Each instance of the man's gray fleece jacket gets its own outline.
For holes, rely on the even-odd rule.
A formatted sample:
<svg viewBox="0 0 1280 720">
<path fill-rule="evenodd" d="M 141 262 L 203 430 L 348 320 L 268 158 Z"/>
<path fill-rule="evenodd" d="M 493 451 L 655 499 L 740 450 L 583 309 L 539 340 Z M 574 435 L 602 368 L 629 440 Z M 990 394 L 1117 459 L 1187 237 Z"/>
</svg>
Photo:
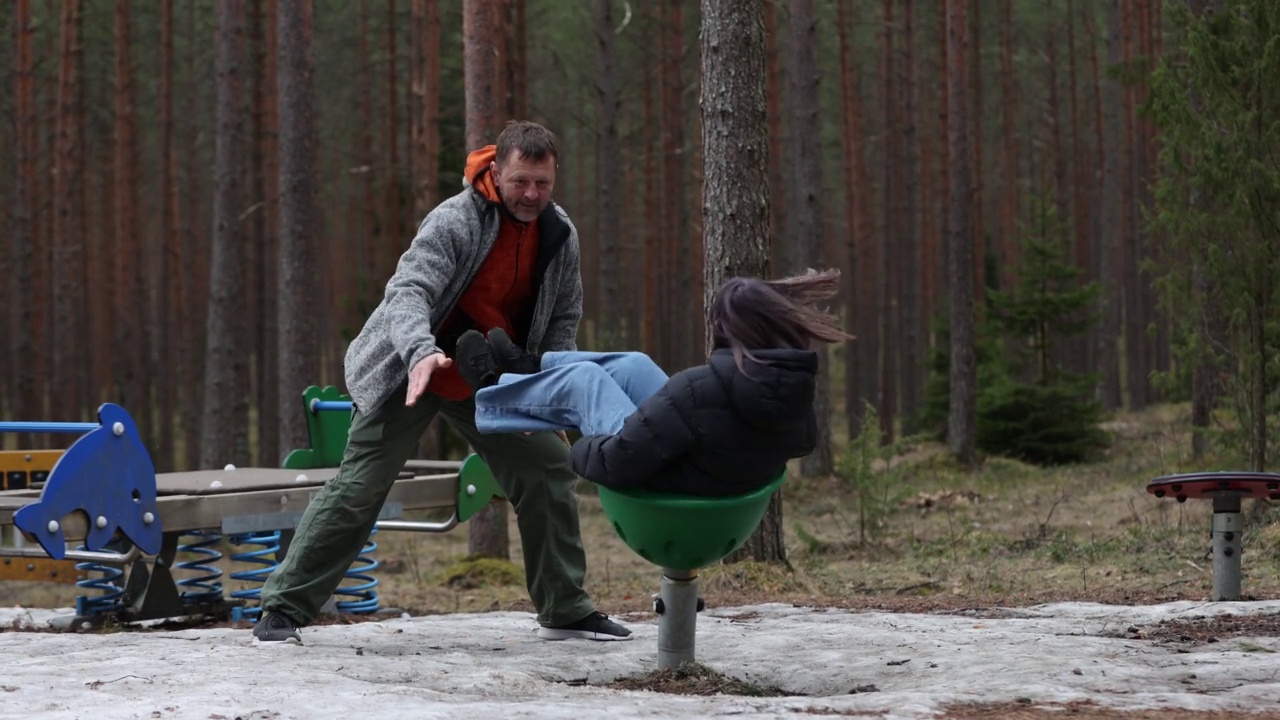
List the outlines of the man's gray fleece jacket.
<svg viewBox="0 0 1280 720">
<path fill-rule="evenodd" d="M 410 368 L 429 354 L 454 350 L 437 346 L 436 332 L 455 307 L 495 243 L 505 210 L 468 185 L 463 191 L 441 203 L 427 215 L 387 285 L 383 299 L 351 343 L 345 357 L 345 382 L 354 404 L 364 416 L 375 413 L 406 379 Z M 575 350 L 577 327 L 582 314 L 582 290 L 578 233 L 564 210 L 552 202 L 538 218 L 539 246 L 535 272 L 536 302 L 531 316 L 527 318 L 526 347 L 534 353 Z"/>
</svg>

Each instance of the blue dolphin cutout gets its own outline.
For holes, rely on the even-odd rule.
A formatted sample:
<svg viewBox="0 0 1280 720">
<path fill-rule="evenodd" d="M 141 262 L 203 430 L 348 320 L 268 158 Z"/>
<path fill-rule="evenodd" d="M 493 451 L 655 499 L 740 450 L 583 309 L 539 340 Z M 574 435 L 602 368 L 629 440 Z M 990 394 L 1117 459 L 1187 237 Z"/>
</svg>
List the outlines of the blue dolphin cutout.
<svg viewBox="0 0 1280 720">
<path fill-rule="evenodd" d="M 97 410 L 101 426 L 81 437 L 68 448 L 51 470 L 38 501 L 20 508 L 14 515 L 14 525 L 35 538 L 51 558 L 62 559 L 66 551 L 66 541 L 61 524 L 63 517 L 78 508 L 88 515 L 88 530 L 84 546 L 93 551 L 101 550 L 119 530 L 143 552 L 153 555 L 161 550 L 162 534 L 156 499 L 157 487 L 154 466 L 140 438 L 135 424 L 127 412 L 117 404 L 105 403 Z"/>
</svg>

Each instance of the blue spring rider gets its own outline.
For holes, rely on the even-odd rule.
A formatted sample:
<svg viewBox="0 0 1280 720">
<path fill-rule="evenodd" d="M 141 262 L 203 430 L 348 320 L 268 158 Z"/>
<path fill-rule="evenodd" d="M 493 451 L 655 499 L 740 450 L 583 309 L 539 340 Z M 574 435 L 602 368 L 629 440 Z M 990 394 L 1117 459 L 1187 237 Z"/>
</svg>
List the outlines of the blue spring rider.
<svg viewBox="0 0 1280 720">
<path fill-rule="evenodd" d="M 84 546 L 91 551 L 102 551 L 119 531 L 143 552 L 154 555 L 161 551 L 162 533 L 156 498 L 157 488 L 154 467 L 131 416 L 118 405 L 106 403 L 97 410 L 100 424 L 75 441 L 55 464 L 39 500 L 16 510 L 13 524 L 36 540 L 51 558 L 61 560 L 66 555 L 66 540 L 61 521 L 68 513 L 82 510 L 89 520 Z"/>
</svg>

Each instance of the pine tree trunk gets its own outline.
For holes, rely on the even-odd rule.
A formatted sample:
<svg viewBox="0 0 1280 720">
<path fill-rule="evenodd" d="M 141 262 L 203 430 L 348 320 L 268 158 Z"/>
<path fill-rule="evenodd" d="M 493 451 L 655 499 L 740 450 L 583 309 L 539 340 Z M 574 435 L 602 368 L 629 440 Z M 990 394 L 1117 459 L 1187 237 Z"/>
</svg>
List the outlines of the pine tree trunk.
<svg viewBox="0 0 1280 720">
<path fill-rule="evenodd" d="M 84 281 L 86 270 L 82 218 L 82 209 L 84 201 L 83 170 L 80 164 L 83 127 L 80 123 L 79 103 L 80 81 L 79 75 L 81 0 L 64 0 L 60 20 L 61 27 L 56 118 L 55 122 L 56 148 L 53 160 L 53 261 L 54 271 L 52 377 L 59 379 L 53 389 L 52 416 L 80 419 L 87 408 L 89 363 L 85 339 L 88 300 Z"/>
<path fill-rule="evenodd" d="M 1129 406 L 1131 410 L 1142 410 L 1149 403 L 1146 321 L 1140 264 L 1144 257 L 1142 219 L 1145 169 L 1141 151 L 1141 136 L 1137 91 L 1133 84 L 1125 84 L 1124 124 L 1129 160 L 1121 189 L 1126 209 L 1122 253 L 1124 271 L 1123 278 L 1125 361 Z M 1125 1 L 1122 5 L 1122 42 L 1124 67 L 1129 68 L 1135 64 L 1137 30 L 1134 3 Z"/>
<path fill-rule="evenodd" d="M 1147 282 L 1144 286 L 1148 312 L 1152 315 L 1156 330 L 1154 342 L 1149 343 L 1152 351 L 1152 370 L 1162 373 L 1170 371 L 1173 362 L 1172 350 L 1173 319 L 1166 308 L 1161 308 L 1155 282 Z M 1150 169 L 1150 175 L 1146 191 L 1148 205 L 1154 204 L 1149 188 L 1159 181 L 1158 168 L 1163 143 L 1155 122 L 1149 116 L 1145 122 L 1147 128 L 1146 153 Z M 1158 1 L 1151 1 L 1148 6 L 1148 52 L 1152 63 L 1158 62 L 1163 48 L 1163 3 Z M 1157 248 L 1163 248 L 1166 244 L 1164 237 L 1153 237 L 1150 242 Z M 1152 90 L 1151 81 L 1149 77 L 1146 81 L 1146 90 L 1148 99 Z"/>
<path fill-rule="evenodd" d="M 876 316 L 875 297 L 873 292 L 874 240 L 869 210 L 873 196 L 864 158 L 866 135 L 864 125 L 861 69 L 856 59 L 851 13 L 847 2 L 839 2 L 837 6 L 837 27 L 839 42 L 843 129 L 841 140 L 843 155 L 843 175 L 849 198 L 846 206 L 849 269 L 845 274 L 845 305 L 846 323 L 852 326 L 856 338 L 845 345 L 845 402 L 849 438 L 856 437 L 862 428 L 865 404 L 874 398 L 874 375 L 877 361 Z"/>
<path fill-rule="evenodd" d="M 596 205 L 596 241 L 599 245 L 599 283 L 601 300 L 599 336 L 604 340 L 601 349 L 618 349 L 623 328 L 619 320 L 625 316 L 620 287 L 623 275 L 620 260 L 622 238 L 616 231 L 620 209 L 621 188 L 617 184 L 621 176 L 621 166 L 618 124 L 620 106 L 615 51 L 613 0 L 597 0 L 595 22 L 597 71 L 596 170 L 598 201 Z"/>
<path fill-rule="evenodd" d="M 411 163 L 413 171 L 414 215 L 415 222 L 425 216 L 439 201 L 440 105 L 440 15 L 439 0 L 412 0 L 411 10 L 413 30 L 411 34 L 412 47 L 410 79 L 412 100 L 410 118 L 411 146 Z"/>
<path fill-rule="evenodd" d="M 387 53 L 386 72 L 386 136 L 387 164 L 386 185 L 384 193 L 385 213 L 389 246 L 395 249 L 393 256 L 397 258 L 408 246 L 409 241 L 402 229 L 400 194 L 399 146 L 399 119 L 397 59 L 399 48 L 397 29 L 401 25 L 396 21 L 396 0 L 390 0 L 386 3 L 387 13 L 386 39 L 382 50 Z"/>
<path fill-rule="evenodd" d="M 281 378 L 291 377 L 281 374 L 281 347 L 284 340 L 280 331 L 280 290 L 290 291 L 280 280 L 280 235 L 281 221 L 280 188 L 279 112 L 280 92 L 277 81 L 279 74 L 279 8 L 276 0 L 262 0 L 260 41 L 261 77 L 255 83 L 255 153 L 259 159 L 258 183 L 254 186 L 258 236 L 254 250 L 259 259 L 259 357 L 261 388 L 258 398 L 259 452 L 263 464 L 276 467 L 296 445 L 281 445 L 290 435 L 282 430 L 283 415 L 297 415 L 296 423 L 302 423 L 302 407 L 299 390 L 288 402 L 282 402 Z M 320 382 L 318 376 L 298 378 L 307 384 Z M 311 370 L 318 373 L 318 361 Z M 318 343 L 314 352 L 319 353 Z"/>
<path fill-rule="evenodd" d="M 318 358 L 321 350 L 315 309 L 320 301 L 315 279 L 320 273 L 315 219 L 319 213 L 316 197 L 316 125 L 314 105 L 314 62 L 312 48 L 313 9 L 311 0 L 278 0 L 278 24 L 277 65 L 279 73 L 279 224 L 280 228 L 278 358 L 279 365 L 277 405 L 281 408 L 278 447 L 290 449 L 309 446 L 305 417 L 298 400 L 303 390 L 319 376 Z"/>
<path fill-rule="evenodd" d="M 244 465 L 249 459 L 247 436 L 248 414 L 248 370 L 246 353 L 245 250 L 239 215 L 243 211 L 245 150 L 243 76 L 245 69 L 244 8 L 242 0 L 227 0 L 217 5 L 217 30 L 215 68 L 215 108 L 214 227 L 211 251 L 203 421 L 200 468 L 217 468 L 229 463 Z"/>
<path fill-rule="evenodd" d="M 1083 131 L 1079 100 L 1076 35 L 1076 13 L 1074 0 L 1067 0 L 1067 34 L 1069 113 L 1072 174 L 1072 224 L 1075 264 L 1086 283 L 1090 278 L 1092 240 L 1088 212 L 1088 186 L 1087 174 L 1089 163 L 1087 148 L 1082 137 Z M 1066 359 L 1067 367 L 1080 374 L 1090 372 L 1093 366 L 1092 349 L 1092 327 L 1069 340 L 1069 354 Z"/>
<path fill-rule="evenodd" d="M 1066 154 L 1064 148 L 1058 71 L 1059 61 L 1057 49 L 1057 33 L 1061 31 L 1057 23 L 1056 4 L 1050 0 L 1046 6 L 1047 18 L 1045 40 L 1046 63 L 1045 63 L 1048 104 L 1047 111 L 1048 117 L 1047 130 L 1050 136 L 1046 139 L 1049 146 L 1049 156 L 1052 169 L 1052 194 L 1059 218 L 1066 220 L 1070 217 L 1067 202 L 1068 188 Z"/>
<path fill-rule="evenodd" d="M 788 179 L 786 193 L 793 199 L 787 204 L 795 210 L 787 217 L 786 274 L 793 274 L 824 265 L 824 245 L 822 171 L 820 100 L 817 58 L 817 15 L 813 0 L 794 0 L 788 15 L 788 54 L 786 131 Z M 824 348 L 819 354 L 819 373 L 814 404 L 818 419 L 819 436 L 814 452 L 802 459 L 801 470 L 805 476 L 829 475 L 833 469 L 830 429 L 829 388 L 827 378 L 827 355 Z"/>
<path fill-rule="evenodd" d="M 904 434 L 912 434 L 916 429 L 913 422 L 922 408 L 924 387 L 920 271 L 922 256 L 920 250 L 921 225 L 920 220 L 920 154 L 917 109 L 917 65 L 915 56 L 916 28 L 915 0 L 904 0 L 903 5 L 904 15 L 901 56 L 903 66 L 900 93 L 903 100 L 902 146 L 903 156 L 902 174 L 903 182 L 902 243 L 895 251 L 903 260 L 899 267 L 902 272 L 897 281 L 901 289 L 898 321 L 901 332 L 899 378 L 901 392 L 900 405 Z"/>
<path fill-rule="evenodd" d="M 115 217 L 113 143 L 103 141 L 97 144 L 91 165 L 101 168 L 100 184 L 89 196 L 97 199 L 97 206 L 92 209 L 93 216 L 101 219 L 101 223 L 95 223 L 95 240 L 92 244 L 94 255 L 89 258 L 90 268 L 102 268 L 100 273 L 89 272 L 89 292 L 91 297 L 101 298 L 96 317 L 92 320 L 94 329 L 93 364 L 97 374 L 94 389 L 99 398 L 119 399 L 114 384 L 113 356 L 110 351 L 113 347 L 112 341 L 115 331 L 115 316 L 117 312 L 112 285 L 114 277 L 112 255 L 114 249 Z"/>
<path fill-rule="evenodd" d="M 1275 347 L 1267 343 L 1267 324 L 1271 309 L 1269 277 L 1265 273 L 1256 282 L 1253 307 L 1248 309 L 1249 315 L 1250 337 L 1246 362 L 1249 366 L 1250 384 L 1248 407 L 1249 415 L 1250 449 L 1251 471 L 1256 472 L 1266 472 L 1268 435 L 1267 431 L 1268 399 L 1270 388 L 1267 368 Z"/>
<path fill-rule="evenodd" d="M 969 135 L 972 148 L 970 198 L 973 246 L 972 257 L 974 268 L 974 294 L 973 307 L 976 314 L 981 314 L 985 305 L 986 283 L 986 233 L 984 223 L 983 199 L 984 177 L 983 125 L 984 113 L 982 88 L 980 0 L 971 0 L 967 6 L 968 18 L 968 36 L 969 86 L 967 92 L 970 104 Z"/>
<path fill-rule="evenodd" d="M 1014 52 L 1012 0 L 1001 0 L 1000 10 L 1002 138 L 1001 181 L 999 220 L 998 225 L 1001 268 L 1000 284 L 1002 288 L 1011 288 L 1016 280 L 1016 269 L 1018 261 L 1018 218 L 1019 214 L 1018 153 L 1018 90 L 1013 58 Z"/>
<path fill-rule="evenodd" d="M 1068 152 L 1064 139 L 1062 103 L 1060 97 L 1061 81 L 1058 72 L 1060 62 L 1057 39 L 1060 30 L 1056 3 L 1050 0 L 1046 9 L 1048 17 L 1045 42 L 1046 52 L 1046 84 L 1048 88 L 1048 136 L 1045 141 L 1049 149 L 1049 159 L 1052 170 L 1052 196 L 1057 218 L 1067 230 L 1066 237 L 1043 238 L 1050 240 L 1069 241 L 1072 217 L 1070 206 L 1071 187 L 1068 175 Z M 1077 339 L 1073 338 L 1058 344 L 1052 349 L 1053 363 L 1060 366 L 1073 367 L 1075 358 L 1079 357 Z"/>
<path fill-rule="evenodd" d="M 660 238 L 662 245 L 660 311 L 661 362 L 668 365 L 684 366 L 689 348 L 680 347 L 681 303 L 675 298 L 682 288 L 680 267 L 688 260 L 679 256 L 680 238 L 685 232 L 683 200 L 686 174 L 681 155 L 684 145 L 684 102 L 682 0 L 662 0 L 663 19 L 660 29 L 662 50 L 660 64 L 661 90 L 662 168 L 663 210 L 660 216 L 663 229 Z"/>
<path fill-rule="evenodd" d="M 954 154 L 950 164 L 949 258 L 950 310 L 950 412 L 948 426 L 948 440 L 951 451 L 962 464 L 971 465 L 975 459 L 976 419 L 976 372 L 974 346 L 974 242 L 971 211 L 973 199 L 971 188 L 972 174 L 968 117 L 971 110 L 968 95 L 969 48 L 968 39 L 968 0 L 947 0 L 947 42 L 949 95 L 948 100 L 948 127 L 949 143 Z"/>
<path fill-rule="evenodd" d="M 440 200 L 440 170 L 441 32 L 439 0 L 411 0 L 411 15 L 412 19 L 410 73 L 410 156 L 414 223 L 419 222 Z M 419 447 L 420 457 L 437 458 L 442 454 L 442 421 L 436 417 L 428 428 Z"/>
<path fill-rule="evenodd" d="M 936 103 L 939 122 L 940 164 L 943 170 L 940 174 L 940 191 L 936 199 L 940 209 L 941 236 L 939 257 L 937 261 L 937 272 L 941 284 L 948 275 L 948 265 L 950 221 L 950 189 L 951 185 L 950 158 L 954 155 L 950 145 L 948 110 L 950 91 L 948 64 L 948 28 L 946 20 L 948 0 L 938 0 L 937 15 L 939 19 L 937 44 L 938 48 L 938 69 L 939 79 Z"/>
<path fill-rule="evenodd" d="M 893 0 L 884 0 L 882 13 L 881 48 L 882 120 L 881 131 L 884 178 L 882 206 L 883 231 L 881 235 L 879 277 L 879 315 L 882 361 L 880 365 L 878 409 L 882 440 L 886 444 L 892 442 L 897 433 L 898 389 L 899 374 L 895 371 L 897 363 L 889 360 L 900 357 L 900 329 L 898 319 L 900 261 L 897 249 L 900 245 L 902 214 L 898 203 L 901 196 L 900 172 L 901 166 L 897 107 L 898 79 L 895 52 L 895 20 Z"/>
<path fill-rule="evenodd" d="M 176 453 L 176 435 L 173 421 L 181 422 L 180 405 L 190 387 L 186 366 L 190 353 L 183 328 L 186 322 L 183 274 L 185 270 L 184 251 L 185 239 L 181 232 L 177 161 L 179 151 L 175 138 L 174 91 L 174 45 L 173 8 L 171 3 L 163 3 L 160 9 L 160 45 L 158 102 L 160 111 L 160 137 L 161 271 L 164 281 L 159 324 L 165 334 L 160 351 L 162 371 L 159 380 L 157 403 L 168 422 L 162 422 L 161 455 L 169 459 L 169 467 L 176 470 L 183 465 Z"/>
<path fill-rule="evenodd" d="M 778 41 L 779 33 L 778 28 L 779 0 L 762 0 L 762 10 L 765 50 L 765 87 L 768 152 L 768 179 L 770 191 L 770 212 L 769 255 L 772 268 L 784 267 L 784 251 L 783 232 L 788 214 L 786 203 L 785 183 L 783 178 L 784 156 L 782 145 L 784 136 L 781 100 L 783 96 L 781 73 L 781 54 Z"/>
<path fill-rule="evenodd" d="M 8 364 L 14 371 L 15 402 L 12 409 L 15 419 L 36 420 L 44 417 L 38 398 L 38 368 L 34 359 L 37 351 L 35 322 L 36 286 L 34 276 L 36 267 L 35 228 L 37 173 L 36 131 L 38 122 L 34 84 L 35 66 L 33 44 L 34 28 L 29 0 L 18 0 L 14 5 L 14 153 L 16 174 L 11 235 L 13 305 L 8 309 L 12 341 Z M 18 444 L 25 447 L 40 446 L 40 442 L 28 435 L 18 437 Z"/>
<path fill-rule="evenodd" d="M 208 361 L 204 351 L 207 342 L 208 290 L 210 275 L 210 251 L 207 228 L 201 200 L 206 190 L 201 180 L 206 172 L 199 159 L 197 130 L 189 124 L 179 125 L 180 156 L 185 159 L 184 174 L 187 184 L 182 195 L 187 201 L 180 222 L 180 232 L 186 240 L 188 260 L 184 264 L 185 304 L 182 345 L 189 351 L 183 363 L 185 397 L 182 403 L 182 426 L 184 430 L 185 467 L 192 470 L 202 467 L 203 442 L 204 390 L 202 381 Z M 197 33 L 194 4 L 189 4 L 183 26 L 188 50 L 185 59 L 186 73 L 184 112 L 187 117 L 196 117 L 199 85 L 196 81 Z"/>
<path fill-rule="evenodd" d="M 153 410 L 149 401 L 145 361 L 148 355 L 143 280 L 143 266 L 137 209 L 137 157 L 134 106 L 134 88 L 129 0 L 115 0 L 115 132 L 114 143 L 115 255 L 116 330 L 113 350 L 120 403 L 133 417 L 145 445 L 150 443 L 151 414 Z"/>
<path fill-rule="evenodd" d="M 529 42 L 527 38 L 525 19 L 525 0 L 506 0 L 507 23 L 506 54 L 503 63 L 506 68 L 507 96 L 507 116 L 515 119 L 529 119 Z"/>
<path fill-rule="evenodd" d="M 374 87 L 372 73 L 373 60 L 369 42 L 369 11 L 368 0 L 362 0 L 359 4 L 358 81 L 360 85 L 359 102 L 360 126 L 357 155 L 360 160 L 361 199 L 355 212 L 361 219 L 359 235 L 367 239 L 362 245 L 363 269 L 366 284 L 361 295 L 364 304 L 373 308 L 381 297 L 384 278 L 390 274 L 392 261 L 385 258 L 387 241 L 377 219 L 377 206 L 375 198 L 373 134 L 375 126 L 373 107 Z M 353 327 L 364 320 L 357 312 L 352 314 L 349 320 Z"/>
<path fill-rule="evenodd" d="M 1201 349 L 1193 359 L 1191 396 L 1192 412 L 1192 454 L 1194 460 L 1203 460 L 1211 451 L 1210 429 L 1212 422 L 1212 413 L 1217 404 L 1219 388 L 1216 379 L 1221 371 L 1212 352 L 1206 351 L 1221 341 L 1214 334 L 1223 326 L 1214 289 L 1206 269 L 1207 257 L 1200 255 L 1193 260 L 1191 271 L 1192 291 L 1203 303 L 1201 318 L 1195 325 L 1195 332 L 1199 335 L 1197 339 Z M 1211 0 L 1193 0 L 1191 10 L 1199 18 L 1211 4 Z M 1198 93 L 1192 92 L 1190 101 L 1193 111 L 1199 111 L 1202 100 Z M 1188 203 L 1194 206 L 1201 200 L 1197 189 L 1187 199 Z"/>
<path fill-rule="evenodd" d="M 47 73 L 42 73 L 36 88 L 39 121 L 34 144 L 37 169 L 33 229 L 35 260 L 34 274 L 35 288 L 33 322 L 35 355 L 31 359 L 38 377 L 49 377 L 53 352 L 51 324 L 52 293 L 53 205 L 50 201 L 53 190 L 53 160 L 56 150 L 56 127 L 50 120 L 57 115 L 57 82 L 47 82 Z M 57 32 L 37 32 L 43 38 L 37 51 L 36 68 L 55 65 L 58 52 Z M 36 389 L 41 410 L 38 417 L 50 417 L 49 409 L 53 396 L 53 389 L 45 383 Z M 41 27 L 56 27 L 56 21 L 48 20 L 59 16 L 55 0 L 44 0 L 44 19 L 37 21 Z M 58 448 L 75 440 L 65 435 L 48 437 Z"/>
<path fill-rule="evenodd" d="M 503 68 L 499 67 L 497 48 L 503 44 L 502 16 L 496 4 L 483 0 L 463 0 L 463 23 L 465 82 L 466 150 L 470 151 L 494 142 L 502 128 L 501 108 L 495 101 L 501 98 Z M 469 555 L 481 557 L 510 558 L 507 504 L 489 503 L 469 521 Z"/>
<path fill-rule="evenodd" d="M 769 192 L 767 183 L 768 151 L 764 97 L 764 46 L 761 0 L 701 0 L 701 99 L 704 157 L 705 304 L 709 308 L 716 289 L 731 276 L 768 277 Z M 786 551 L 783 532 L 781 493 L 774 495 L 762 523 L 744 546 L 728 558 L 729 562 L 751 559 L 764 562 L 786 562 Z M 706 343 L 708 349 L 713 345 L 708 331 Z"/>
<path fill-rule="evenodd" d="M 1103 245 L 1103 210 L 1105 206 L 1103 199 L 1103 177 L 1106 164 L 1106 134 L 1104 128 L 1101 71 L 1099 65 L 1099 49 L 1100 41 L 1093 12 L 1083 13 L 1085 27 L 1088 38 L 1090 70 L 1091 96 L 1093 107 L 1093 144 L 1089 177 L 1090 189 L 1088 199 L 1090 206 L 1089 266 L 1087 279 L 1102 286 L 1100 249 Z M 1102 323 L 1096 321 L 1091 324 L 1086 333 L 1090 356 L 1089 372 L 1097 373 L 1099 369 L 1099 353 Z"/>
<path fill-rule="evenodd" d="M 646 149 L 643 172 L 644 182 L 643 217 L 653 219 L 660 206 L 660 182 L 656 159 L 660 153 L 660 131 L 658 127 L 656 93 L 652 63 L 644 63 L 642 68 L 643 130 L 644 145 Z M 641 245 L 643 249 L 642 336 L 644 350 L 661 364 L 661 358 L 658 346 L 658 278 L 661 254 L 657 241 L 660 231 L 656 219 L 642 223 Z"/>
<path fill-rule="evenodd" d="M 1123 246 L 1124 210 L 1122 185 L 1125 147 L 1122 141 L 1123 84 L 1119 78 L 1107 77 L 1102 86 L 1104 161 L 1101 198 L 1102 231 L 1100 235 L 1099 262 L 1098 268 L 1102 289 L 1099 298 L 1100 327 L 1096 352 L 1098 373 L 1100 378 L 1099 398 L 1107 409 L 1116 409 L 1122 406 L 1118 344 L 1122 328 L 1122 268 L 1120 251 Z M 1107 25 L 1107 65 L 1114 66 L 1120 62 L 1120 0 L 1108 0 L 1106 7 Z"/>
</svg>

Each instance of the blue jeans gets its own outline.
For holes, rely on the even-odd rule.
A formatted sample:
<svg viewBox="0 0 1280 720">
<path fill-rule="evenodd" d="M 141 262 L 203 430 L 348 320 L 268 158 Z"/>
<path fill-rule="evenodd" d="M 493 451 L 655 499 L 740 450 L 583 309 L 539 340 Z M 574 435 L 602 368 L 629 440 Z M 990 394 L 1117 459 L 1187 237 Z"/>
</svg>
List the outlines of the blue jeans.
<svg viewBox="0 0 1280 720">
<path fill-rule="evenodd" d="M 616 434 L 641 402 L 652 395 L 667 382 L 668 376 L 643 352 L 551 352 L 542 356 L 540 372 L 528 375 L 503 373 L 496 384 L 476 392 L 476 427 L 482 433 L 500 433 L 554 431 L 577 429 L 587 436 Z"/>
</svg>

